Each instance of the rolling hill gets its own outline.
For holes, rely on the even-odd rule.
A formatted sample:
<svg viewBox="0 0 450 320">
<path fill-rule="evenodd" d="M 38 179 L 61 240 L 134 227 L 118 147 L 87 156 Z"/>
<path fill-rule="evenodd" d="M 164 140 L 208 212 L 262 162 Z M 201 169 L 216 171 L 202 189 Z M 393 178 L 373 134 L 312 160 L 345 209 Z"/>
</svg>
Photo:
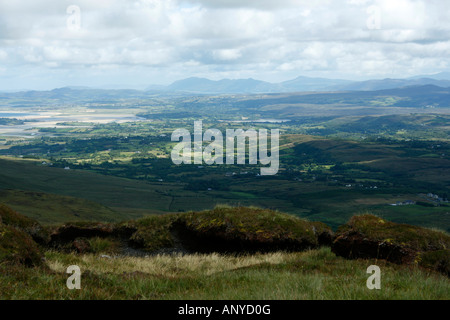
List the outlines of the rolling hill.
<svg viewBox="0 0 450 320">
<path fill-rule="evenodd" d="M 354 81 L 338 79 L 315 78 L 300 76 L 294 79 L 278 83 L 274 83 L 252 79 L 224 79 L 215 81 L 204 78 L 193 77 L 176 81 L 170 85 L 165 87 L 158 87 L 159 90 L 175 92 L 174 91 L 204 94 L 232 94 L 255 93 L 275 93 L 298 92 L 315 92 L 338 91 L 372 91 L 402 88 L 416 86 L 424 86 L 431 85 L 439 87 L 450 87 L 450 80 L 441 78 L 437 79 L 429 77 L 402 79 L 376 79 L 364 81 Z M 153 86 L 149 86 L 149 90 L 156 88 Z"/>
<path fill-rule="evenodd" d="M 421 78 L 417 79 L 394 79 L 372 80 L 365 81 L 352 83 L 348 84 L 335 86 L 330 89 L 349 91 L 347 90 L 355 91 L 371 91 L 391 89 L 402 88 L 414 86 L 422 86 L 431 85 L 445 88 L 450 86 L 450 80 L 441 80 L 429 78 Z"/>
</svg>

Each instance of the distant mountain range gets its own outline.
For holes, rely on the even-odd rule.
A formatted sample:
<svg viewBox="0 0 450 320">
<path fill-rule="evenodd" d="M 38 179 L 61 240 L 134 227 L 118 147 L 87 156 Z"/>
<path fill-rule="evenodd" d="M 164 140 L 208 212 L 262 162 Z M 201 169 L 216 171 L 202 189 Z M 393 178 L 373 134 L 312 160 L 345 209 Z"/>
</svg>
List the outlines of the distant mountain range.
<svg viewBox="0 0 450 320">
<path fill-rule="evenodd" d="M 307 91 L 324 91 L 331 87 L 350 84 L 352 82 L 347 80 L 318 78 L 300 77 L 287 81 L 279 83 L 272 83 L 251 78 L 247 79 L 238 79 L 234 80 L 226 79 L 215 81 L 204 78 L 199 78 L 193 77 L 177 81 L 164 88 L 164 90 L 173 91 L 182 91 L 196 93 L 271 93 L 284 92 Z"/>
<path fill-rule="evenodd" d="M 339 79 L 316 78 L 300 76 L 294 79 L 278 83 L 274 83 L 253 79 L 232 79 L 212 80 L 204 78 L 193 77 L 173 82 L 169 85 L 150 85 L 145 90 L 110 88 L 96 88 L 80 86 L 69 86 L 48 91 L 38 91 L 2 92 L 0 87 L 0 99 L 14 96 L 24 98 L 72 99 L 75 92 L 78 99 L 83 98 L 90 100 L 98 98 L 99 100 L 114 99 L 121 97 L 144 98 L 154 94 L 159 94 L 175 96 L 203 94 L 241 94 L 284 93 L 309 92 L 314 93 L 333 92 L 374 91 L 431 86 L 438 88 L 450 88 L 450 73 L 442 73 L 431 75 L 421 75 L 403 79 L 380 79 L 361 81 L 354 81 Z"/>
<path fill-rule="evenodd" d="M 378 102 L 382 105 L 393 107 L 440 108 L 450 108 L 450 86 L 446 88 L 430 84 L 428 85 L 415 85 L 398 88 L 368 91 L 364 90 L 357 91 L 295 92 L 288 93 L 282 92 L 259 95 L 250 95 L 233 100 L 233 106 L 240 108 L 260 108 L 270 105 L 284 105 L 287 109 L 291 105 L 301 104 L 322 105 L 330 105 L 343 103 L 347 105 L 373 105 L 374 102 Z M 138 101 L 155 98 L 162 101 L 167 97 L 174 98 L 178 106 L 191 108 L 203 107 L 206 101 L 214 101 L 215 96 L 199 100 L 198 104 L 194 101 L 198 99 L 189 99 L 187 103 L 185 98 L 189 96 L 197 96 L 200 94 L 177 91 L 148 91 L 124 89 L 118 90 L 113 90 L 73 87 L 67 87 L 44 91 L 27 91 L 8 93 L 0 93 L 0 100 L 4 106 L 8 105 L 13 108 L 17 107 L 26 108 L 49 103 L 68 103 L 72 104 L 83 103 L 97 103 L 107 108 L 114 108 L 121 105 L 120 101 L 124 99 L 133 99 Z M 202 90 L 213 90 L 206 87 L 212 84 L 208 81 L 199 81 L 204 85 Z M 229 90 L 231 84 L 236 82 L 223 81 L 221 83 L 226 85 Z M 255 85 L 266 85 L 251 80 Z M 246 80 L 238 83 L 248 83 Z"/>
<path fill-rule="evenodd" d="M 439 80 L 431 78 L 420 78 L 416 79 L 394 79 L 372 80 L 358 82 L 354 82 L 346 85 L 336 86 L 333 89 L 341 91 L 370 91 L 392 89 L 402 88 L 414 86 L 419 86 L 432 85 L 445 88 L 450 87 L 450 80 Z"/>
<path fill-rule="evenodd" d="M 403 79 L 388 79 L 360 81 L 354 81 L 339 79 L 315 78 L 300 76 L 294 79 L 277 83 L 272 83 L 264 81 L 252 79 L 233 79 L 211 80 L 204 78 L 192 77 L 177 81 L 167 86 L 155 85 L 149 86 L 146 90 L 154 91 L 186 92 L 200 94 L 235 94 L 301 92 L 351 91 L 371 91 L 402 88 L 412 86 L 417 86 L 432 85 L 445 88 L 450 87 L 450 73 L 440 73 L 435 75 L 419 76 Z"/>
</svg>

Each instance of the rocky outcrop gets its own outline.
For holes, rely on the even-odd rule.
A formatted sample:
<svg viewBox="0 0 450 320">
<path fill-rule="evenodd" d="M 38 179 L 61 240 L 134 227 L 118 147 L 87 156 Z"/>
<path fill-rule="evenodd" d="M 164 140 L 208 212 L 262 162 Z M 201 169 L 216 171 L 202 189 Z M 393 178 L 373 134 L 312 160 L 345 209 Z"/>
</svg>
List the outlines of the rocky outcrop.
<svg viewBox="0 0 450 320">
<path fill-rule="evenodd" d="M 281 250 L 286 251 L 304 250 L 324 245 L 330 245 L 333 238 L 333 232 L 329 226 L 319 222 L 311 222 L 286 214 L 270 210 L 241 207 L 235 208 L 224 207 L 206 211 L 154 216 L 121 224 L 122 228 L 135 229 L 128 241 L 129 245 L 136 249 L 143 250 L 150 254 L 163 253 L 207 253 L 211 252 L 228 253 L 238 253 L 265 252 Z"/>
<path fill-rule="evenodd" d="M 324 224 L 311 222 L 278 212 L 269 210 L 239 207 L 241 208 L 218 208 L 208 211 L 183 214 L 172 224 L 172 230 L 177 236 L 179 240 L 188 251 L 207 253 L 212 252 L 227 252 L 231 253 L 252 252 L 265 252 L 281 250 L 286 251 L 300 251 L 317 247 L 331 241 L 333 233 L 331 229 Z"/>
<path fill-rule="evenodd" d="M 209 253 L 213 252 L 238 254 L 243 253 L 281 251 L 301 251 L 316 248 L 320 246 L 330 246 L 335 254 L 350 259 L 383 259 L 398 264 L 417 265 L 438 271 L 450 276 L 450 236 L 445 233 L 415 226 L 390 222 L 373 215 L 354 216 L 334 234 L 330 227 L 320 222 L 312 222 L 286 214 L 270 210 L 240 207 L 236 208 L 224 207 L 206 211 L 151 216 L 143 219 L 115 224 L 92 222 L 79 222 L 44 228 L 37 222 L 18 213 L 4 205 L 0 205 L 0 263 L 16 263 L 28 266 L 41 265 L 43 257 L 41 247 L 47 247 L 79 253 L 94 253 L 109 252 L 126 255 L 142 255 L 166 253 Z"/>
<path fill-rule="evenodd" d="M 391 262 L 399 264 L 417 264 L 426 267 L 430 267 L 439 271 L 448 273 L 450 241 L 450 236 L 442 232 L 405 224 L 401 224 L 390 222 L 373 215 L 362 215 L 352 217 L 346 225 L 339 227 L 332 245 L 332 251 L 336 254 L 343 257 L 352 259 L 361 258 L 367 258 L 384 259 Z"/>
</svg>

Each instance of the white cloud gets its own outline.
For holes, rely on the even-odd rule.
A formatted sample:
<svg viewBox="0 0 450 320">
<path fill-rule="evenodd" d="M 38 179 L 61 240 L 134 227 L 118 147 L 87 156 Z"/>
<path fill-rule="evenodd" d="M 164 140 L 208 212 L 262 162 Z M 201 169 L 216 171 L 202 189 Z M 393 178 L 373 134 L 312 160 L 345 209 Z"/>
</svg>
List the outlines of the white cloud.
<svg viewBox="0 0 450 320">
<path fill-rule="evenodd" d="M 81 29 L 68 30 L 66 8 L 75 2 L 58 0 L 14 1 L 0 0 L 0 60 L 4 69 L 2 77 L 10 72 L 12 77 L 20 70 L 25 74 L 34 74 L 50 69 L 54 70 L 53 76 L 58 77 L 69 72 L 74 78 L 76 74 L 87 76 L 95 70 L 102 70 L 96 79 L 100 82 L 102 76 L 109 81 L 115 77 L 120 81 L 120 75 L 135 72 L 142 82 L 170 81 L 193 75 L 214 77 L 229 76 L 255 77 L 275 81 L 302 74 L 330 76 L 406 76 L 419 73 L 431 73 L 449 67 L 447 62 L 450 50 L 450 2 L 437 0 L 325 0 L 317 1 L 295 0 L 137 0 L 133 1 L 119 0 L 75 1 L 80 9 Z M 372 30 L 367 27 L 370 5 L 380 9 L 380 29 Z M 6 83 L 0 77 L 0 85 Z"/>
<path fill-rule="evenodd" d="M 0 61 L 5 60 L 7 59 L 8 55 L 6 51 L 2 50 L 0 50 Z"/>
<path fill-rule="evenodd" d="M 242 55 L 239 49 L 222 49 L 220 50 L 215 50 L 213 53 L 213 54 L 216 58 L 220 60 L 225 60 L 227 61 L 231 60 L 235 60 L 241 57 Z"/>
</svg>

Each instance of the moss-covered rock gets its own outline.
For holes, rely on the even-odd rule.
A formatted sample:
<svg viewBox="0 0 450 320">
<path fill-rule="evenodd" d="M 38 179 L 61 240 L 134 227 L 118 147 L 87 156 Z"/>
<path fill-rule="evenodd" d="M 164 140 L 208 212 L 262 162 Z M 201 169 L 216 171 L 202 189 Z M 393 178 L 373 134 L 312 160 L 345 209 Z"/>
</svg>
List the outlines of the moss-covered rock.
<svg viewBox="0 0 450 320">
<path fill-rule="evenodd" d="M 200 212 L 194 212 L 147 217 L 136 221 L 131 221 L 119 226 L 137 230 L 129 237 L 129 243 L 132 247 L 150 252 L 172 251 L 193 252 L 247 252 L 285 250 L 304 250 L 308 248 L 313 248 L 331 243 L 333 236 L 331 228 L 320 222 L 309 222 L 290 215 L 269 210 L 242 207 L 234 208 L 226 207 Z"/>
<path fill-rule="evenodd" d="M 19 229 L 0 222 L 0 265 L 5 263 L 10 264 L 22 264 L 29 267 L 41 265 L 43 256 L 40 251 L 37 244 L 33 240 L 30 235 Z"/>
<path fill-rule="evenodd" d="M 287 250 L 303 250 L 317 247 L 322 244 L 319 239 L 326 241 L 327 235 L 332 235 L 331 229 L 324 224 L 311 222 L 286 214 L 270 210 L 243 207 L 233 208 L 225 207 L 207 211 L 187 213 L 180 216 L 174 224 L 174 230 L 184 245 L 191 250 L 203 252 L 241 252 Z"/>
<path fill-rule="evenodd" d="M 337 232 L 332 247 L 333 252 L 341 256 L 348 258 L 372 258 L 385 259 L 392 262 L 400 264 L 418 264 L 424 266 L 443 269 L 448 268 L 449 261 L 448 261 L 450 245 L 450 236 L 444 232 L 431 230 L 426 228 L 404 224 L 400 224 L 388 221 L 376 216 L 367 214 L 352 217 L 346 225 L 340 227 Z"/>
</svg>

